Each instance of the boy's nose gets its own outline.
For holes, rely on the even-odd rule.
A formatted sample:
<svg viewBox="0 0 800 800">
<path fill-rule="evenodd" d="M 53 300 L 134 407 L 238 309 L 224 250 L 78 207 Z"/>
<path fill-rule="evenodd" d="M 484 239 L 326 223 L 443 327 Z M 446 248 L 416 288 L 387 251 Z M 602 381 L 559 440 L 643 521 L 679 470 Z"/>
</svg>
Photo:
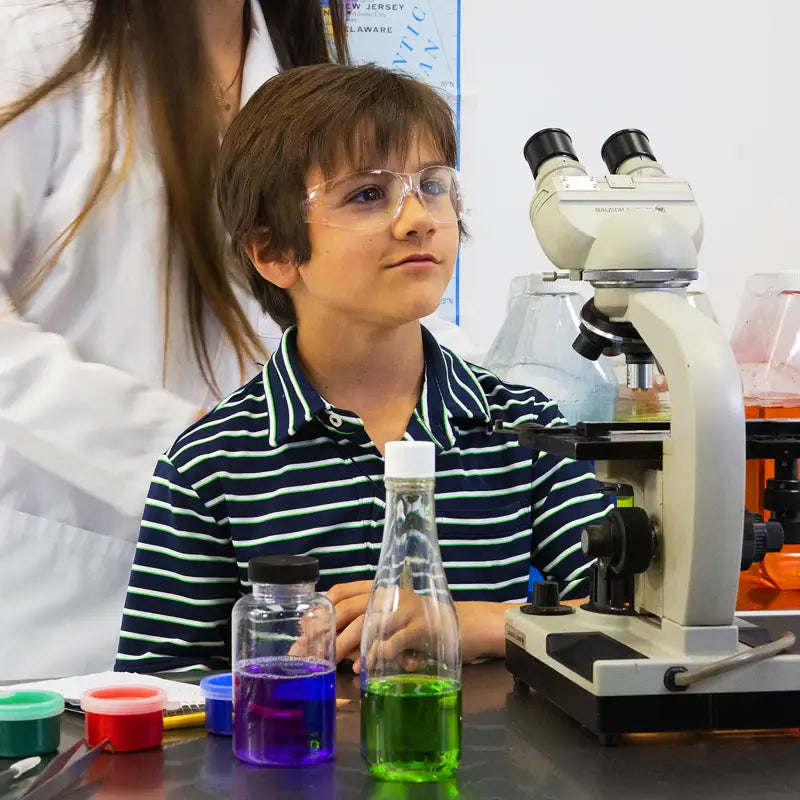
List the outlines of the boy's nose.
<svg viewBox="0 0 800 800">
<path fill-rule="evenodd" d="M 415 190 L 408 190 L 401 201 L 400 207 L 393 222 L 393 232 L 396 237 L 404 239 L 410 236 L 429 236 L 437 230 L 437 224 Z"/>
</svg>

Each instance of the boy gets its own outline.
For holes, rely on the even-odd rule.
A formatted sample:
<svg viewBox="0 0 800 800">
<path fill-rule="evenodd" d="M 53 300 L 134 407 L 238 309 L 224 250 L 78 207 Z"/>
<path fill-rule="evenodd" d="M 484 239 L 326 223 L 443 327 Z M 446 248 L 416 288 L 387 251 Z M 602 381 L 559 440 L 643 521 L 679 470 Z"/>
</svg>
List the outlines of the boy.
<svg viewBox="0 0 800 800">
<path fill-rule="evenodd" d="M 327 590 L 337 612 L 337 658 L 357 658 L 363 612 L 379 556 L 384 512 L 383 457 L 386 442 L 403 438 L 433 441 L 437 450 L 436 511 L 442 557 L 459 616 L 464 660 L 504 654 L 503 611 L 526 598 L 530 565 L 559 580 L 564 598 L 585 596 L 587 562 L 579 546 L 581 528 L 609 510 L 590 473 L 580 464 L 543 453 L 535 463 L 514 437 L 491 432 L 493 421 L 563 424 L 555 405 L 534 389 L 506 386 L 491 373 L 466 363 L 437 343 L 418 321 L 436 308 L 453 272 L 462 229 L 454 128 L 448 105 L 427 85 L 380 68 L 324 65 L 287 71 L 268 81 L 237 116 L 223 142 L 218 177 L 218 198 L 223 220 L 254 295 L 285 331 L 281 345 L 260 373 L 181 436 L 158 464 L 146 505 L 124 613 L 117 668 L 141 671 L 230 666 L 230 608 L 246 587 L 246 562 L 256 555 L 312 554 L 320 560 L 319 590 Z"/>
</svg>

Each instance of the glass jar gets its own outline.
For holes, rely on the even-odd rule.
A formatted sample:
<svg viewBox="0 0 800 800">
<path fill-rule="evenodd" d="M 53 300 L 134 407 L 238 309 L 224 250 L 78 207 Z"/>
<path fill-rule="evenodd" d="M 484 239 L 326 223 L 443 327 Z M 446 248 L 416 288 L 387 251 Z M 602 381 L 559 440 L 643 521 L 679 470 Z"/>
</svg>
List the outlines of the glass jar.
<svg viewBox="0 0 800 800">
<path fill-rule="evenodd" d="M 248 565 L 248 576 L 254 591 L 238 600 L 232 612 L 232 664 L 234 680 L 233 752 L 239 759 L 256 765 L 289 766 L 314 764 L 333 757 L 335 741 L 335 642 L 336 632 L 333 606 L 325 596 L 315 591 L 319 570 L 317 559 L 305 556 L 253 558 Z"/>
</svg>

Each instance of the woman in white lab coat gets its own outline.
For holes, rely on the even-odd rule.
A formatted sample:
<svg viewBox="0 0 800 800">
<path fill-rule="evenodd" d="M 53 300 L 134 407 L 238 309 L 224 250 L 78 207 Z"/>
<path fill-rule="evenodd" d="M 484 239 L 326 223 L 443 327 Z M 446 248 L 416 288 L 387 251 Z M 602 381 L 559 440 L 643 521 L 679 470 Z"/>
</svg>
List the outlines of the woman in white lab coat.
<svg viewBox="0 0 800 800">
<path fill-rule="evenodd" d="M 326 60 L 329 52 L 320 0 L 1 0 L 0 5 L 0 613 L 0 680 L 60 676 L 112 668 L 122 606 L 147 487 L 156 460 L 181 430 L 252 374 L 269 347 L 270 326 L 226 272 L 219 226 L 210 200 L 218 139 L 235 112 L 263 82 L 283 67 Z M 339 0 L 330 0 L 337 52 L 345 53 L 344 17 Z"/>
</svg>

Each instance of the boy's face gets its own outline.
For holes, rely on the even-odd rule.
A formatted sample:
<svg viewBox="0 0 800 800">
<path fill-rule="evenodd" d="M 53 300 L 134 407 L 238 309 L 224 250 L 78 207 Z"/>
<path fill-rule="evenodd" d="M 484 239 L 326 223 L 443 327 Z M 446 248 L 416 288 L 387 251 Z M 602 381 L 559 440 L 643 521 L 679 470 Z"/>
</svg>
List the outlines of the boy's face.
<svg viewBox="0 0 800 800">
<path fill-rule="evenodd" d="M 433 172 L 433 179 L 424 183 L 427 207 L 412 190 L 406 193 L 396 215 L 397 202 L 366 223 L 361 218 L 374 213 L 370 204 L 384 202 L 379 199 L 385 193 L 389 204 L 393 187 L 371 187 L 358 194 L 354 191 L 339 197 L 332 193 L 309 207 L 307 219 L 312 254 L 310 260 L 297 268 L 297 279 L 289 289 L 301 326 L 305 319 L 341 319 L 343 323 L 358 322 L 385 327 L 395 327 L 424 317 L 436 310 L 453 273 L 459 245 L 459 233 L 457 221 L 437 212 L 437 188 L 442 185 Z M 375 167 L 401 173 L 414 173 L 429 165 L 441 164 L 441 156 L 429 145 L 422 142 L 410 148 L 405 161 L 394 157 Z M 331 179 L 346 187 L 352 170 L 343 168 L 327 179 L 318 168 L 310 171 L 305 185 L 310 189 L 324 182 L 329 187 Z M 331 210 L 335 202 L 342 209 L 344 202 L 353 204 L 334 219 Z"/>
</svg>

